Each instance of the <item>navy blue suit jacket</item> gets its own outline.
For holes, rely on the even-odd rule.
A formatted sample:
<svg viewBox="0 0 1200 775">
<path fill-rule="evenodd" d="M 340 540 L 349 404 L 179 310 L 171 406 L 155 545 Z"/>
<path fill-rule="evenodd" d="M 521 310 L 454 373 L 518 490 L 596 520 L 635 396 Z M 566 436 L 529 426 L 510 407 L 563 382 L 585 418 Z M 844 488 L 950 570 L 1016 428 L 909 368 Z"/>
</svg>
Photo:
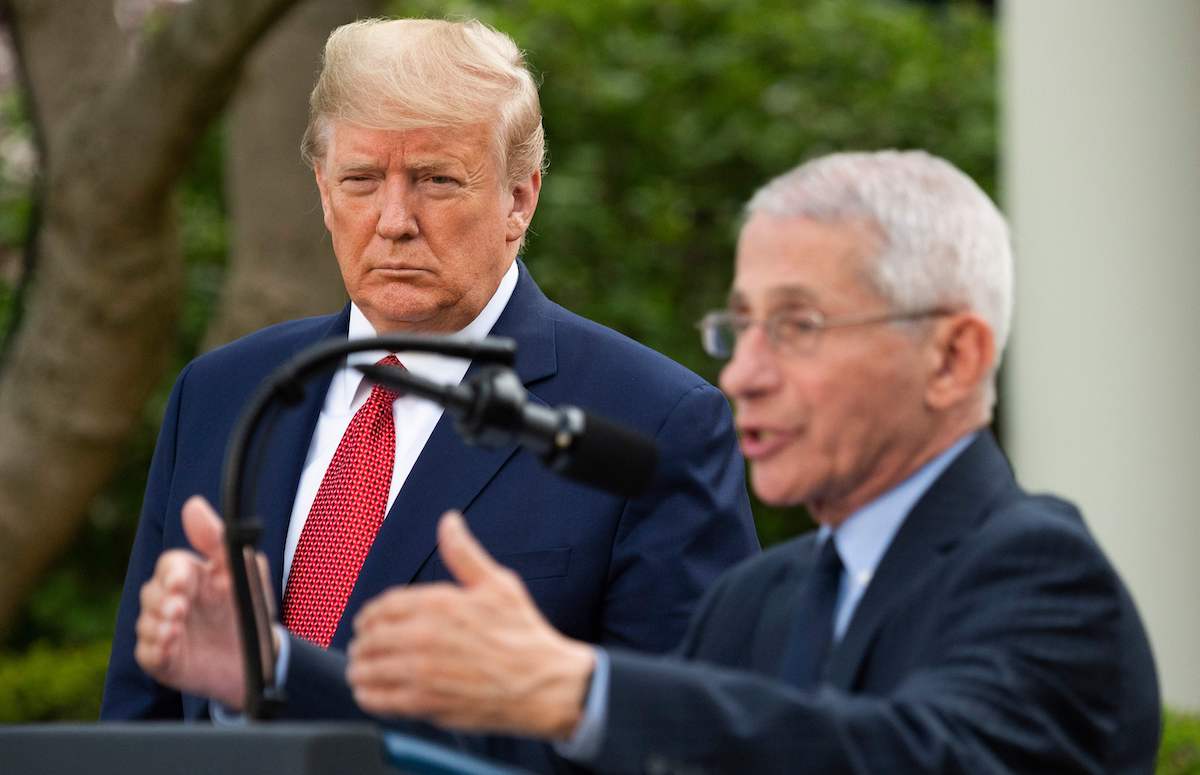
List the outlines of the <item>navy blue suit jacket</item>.
<svg viewBox="0 0 1200 775">
<path fill-rule="evenodd" d="M 559 630 L 582 640 L 664 652 L 677 643 L 700 596 L 721 572 L 758 550 L 728 403 L 716 389 L 679 365 L 617 333 L 575 315 L 546 299 L 522 265 L 516 289 L 491 334 L 515 338 L 519 346 L 515 369 L 533 397 L 550 405 L 570 403 L 623 423 L 655 438 L 660 448 L 659 472 L 649 492 L 628 500 L 558 478 L 516 445 L 495 449 L 472 448 L 461 441 L 447 415 L 437 425 L 388 514 L 367 557 L 330 647 L 343 650 L 351 637 L 351 620 L 363 603 L 390 586 L 446 578 L 435 548 L 435 523 L 447 508 L 461 509 L 475 534 L 492 554 L 521 575 L 544 614 Z M 179 514 L 184 500 L 198 492 L 216 504 L 226 442 L 244 403 L 264 378 L 295 353 L 321 340 L 346 336 L 349 308 L 339 315 L 300 320 L 266 329 L 196 359 L 181 372 L 170 398 L 155 453 L 118 617 L 102 708 L 102 719 L 206 717 L 207 703 L 159 685 L 140 670 L 133 657 L 139 591 L 163 549 L 186 545 Z M 301 405 L 282 411 L 265 442 L 261 468 L 253 479 L 256 509 L 266 525 L 260 548 L 269 558 L 277 602 L 281 600 L 283 549 L 297 484 L 329 379 L 311 385 Z M 330 716 L 319 695 L 305 708 L 301 691 L 290 710 L 295 715 Z"/>
<path fill-rule="evenodd" d="M 813 534 L 782 545 L 726 574 L 708 594 L 674 660 L 613 651 L 607 734 L 596 768 L 612 772 L 905 773 L 1152 773 L 1159 734 L 1159 699 L 1155 669 L 1143 627 L 1126 590 L 1070 503 L 1021 491 L 993 438 L 984 432 L 949 466 L 913 509 L 889 547 L 830 660 L 820 689 L 804 692 L 779 681 L 800 588 L 815 558 Z"/>
</svg>

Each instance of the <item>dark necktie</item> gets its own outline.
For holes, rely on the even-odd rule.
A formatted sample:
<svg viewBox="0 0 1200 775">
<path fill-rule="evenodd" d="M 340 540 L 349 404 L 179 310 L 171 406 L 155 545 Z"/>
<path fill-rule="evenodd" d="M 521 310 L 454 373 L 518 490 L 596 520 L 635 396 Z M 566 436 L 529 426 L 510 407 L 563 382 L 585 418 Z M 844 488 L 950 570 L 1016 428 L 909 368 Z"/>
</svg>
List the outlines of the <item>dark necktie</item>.
<svg viewBox="0 0 1200 775">
<path fill-rule="evenodd" d="M 815 563 L 804 583 L 791 640 L 783 661 L 782 678 L 800 688 L 811 689 L 817 686 L 829 653 L 833 638 L 835 609 L 843 566 L 837 551 L 833 537 L 829 536 L 823 543 Z"/>
<path fill-rule="evenodd" d="M 395 433 L 393 403 L 399 394 L 376 384 L 365 404 L 356 412 L 342 438 L 322 480 L 299 539 L 291 567 L 284 600 L 284 623 L 288 630 L 323 647 L 329 646 L 367 554 L 385 515 L 395 459 Z M 378 361 L 380 366 L 400 366 L 393 354 Z"/>
</svg>

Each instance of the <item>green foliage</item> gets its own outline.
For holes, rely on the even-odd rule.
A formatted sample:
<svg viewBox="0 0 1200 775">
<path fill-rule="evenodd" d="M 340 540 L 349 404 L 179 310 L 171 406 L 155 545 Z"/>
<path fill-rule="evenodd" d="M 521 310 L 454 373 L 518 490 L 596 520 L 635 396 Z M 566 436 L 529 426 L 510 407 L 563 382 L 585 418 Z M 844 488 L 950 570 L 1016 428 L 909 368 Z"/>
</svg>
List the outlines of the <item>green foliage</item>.
<svg viewBox="0 0 1200 775">
<path fill-rule="evenodd" d="M 1156 771 L 1160 775 L 1200 775 L 1200 716 L 1167 710 L 1164 713 L 1164 728 L 1162 741 L 1159 750 Z"/>
<path fill-rule="evenodd" d="M 993 21 L 975 6 L 953 5 L 941 9 L 884 0 L 618 0 L 598 4 L 564 0 L 515 0 L 503 4 L 470 0 L 402 0 L 393 10 L 409 16 L 477 17 L 514 37 L 542 78 L 541 95 L 551 162 L 525 258 L 547 294 L 572 310 L 613 327 L 665 353 L 714 382 L 719 365 L 702 355 L 692 323 L 725 299 L 740 207 L 758 186 L 809 157 L 834 150 L 921 147 L 950 159 L 993 193 L 996 176 L 996 39 Z M 804 516 L 756 506 L 760 535 L 767 545 L 809 526 Z"/>
<path fill-rule="evenodd" d="M 95 720 L 98 716 L 104 676 L 109 652 L 108 640 L 103 640 L 81 647 L 58 648 L 40 643 L 21 654 L 0 654 L 0 723 L 78 720 Z"/>
<path fill-rule="evenodd" d="M 402 15 L 477 16 L 514 36 L 543 80 L 541 91 L 551 162 L 527 251 L 527 262 L 547 293 L 565 306 L 631 335 L 715 381 L 718 365 L 701 354 L 691 322 L 723 300 L 729 282 L 739 208 L 757 186 L 810 156 L 841 148 L 922 147 L 947 157 L 994 191 L 996 155 L 995 32 L 991 19 L 973 5 L 930 6 L 887 0 L 514 0 L 504 3 L 463 0 L 402 0 L 394 10 Z M 3 645 L 14 651 L 27 649 L 31 674 L 44 640 L 71 648 L 109 636 L 165 396 L 178 369 L 195 354 L 224 278 L 227 226 L 222 189 L 222 128 L 210 131 L 178 192 L 188 281 L 175 361 L 122 455 L 118 475 L 89 509 L 86 527 L 62 563 L 44 579 Z M 28 195 L 24 188 L 9 196 L 0 190 L 0 246 L 20 243 L 28 219 Z M 808 525 L 803 515 L 756 508 L 762 542 L 772 544 Z M 0 123 L 23 132 L 20 105 L 0 102 Z M 0 322 L 11 289 L 0 282 Z M 11 694 L 0 680 L 0 701 Z"/>
</svg>

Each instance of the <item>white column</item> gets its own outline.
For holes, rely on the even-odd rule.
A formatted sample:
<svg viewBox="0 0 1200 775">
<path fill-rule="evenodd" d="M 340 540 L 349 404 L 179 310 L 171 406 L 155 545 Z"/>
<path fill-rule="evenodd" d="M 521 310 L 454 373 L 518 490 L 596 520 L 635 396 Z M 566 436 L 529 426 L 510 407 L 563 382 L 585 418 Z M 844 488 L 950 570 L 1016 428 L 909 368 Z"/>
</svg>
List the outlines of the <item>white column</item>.
<svg viewBox="0 0 1200 775">
<path fill-rule="evenodd" d="M 1150 632 L 1166 703 L 1182 708 L 1200 709 L 1200 0 L 1011 0 L 1003 4 L 1004 201 L 1014 227 L 1017 258 L 1016 305 L 1003 394 L 1004 434 L 1019 477 L 1028 489 L 1056 492 L 1078 503 L 1095 535 L 1128 584 Z"/>
</svg>

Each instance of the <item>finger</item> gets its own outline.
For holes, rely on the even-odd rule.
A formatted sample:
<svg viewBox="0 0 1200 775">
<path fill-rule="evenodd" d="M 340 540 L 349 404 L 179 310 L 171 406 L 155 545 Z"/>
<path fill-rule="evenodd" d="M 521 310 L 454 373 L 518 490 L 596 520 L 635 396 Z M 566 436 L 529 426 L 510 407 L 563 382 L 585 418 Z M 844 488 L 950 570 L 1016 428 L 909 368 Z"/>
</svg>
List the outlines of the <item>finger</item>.
<svg viewBox="0 0 1200 775">
<path fill-rule="evenodd" d="M 397 688 L 399 687 L 373 688 L 364 687 L 353 692 L 356 703 L 366 712 L 378 716 L 414 716 L 419 715 L 416 711 L 415 692 L 411 687 Z"/>
<path fill-rule="evenodd" d="M 439 627 L 423 621 L 418 617 L 401 620 L 378 620 L 355 634 L 348 651 L 348 655 L 362 659 L 397 653 L 434 652 L 445 647 L 446 640 Z"/>
<path fill-rule="evenodd" d="M 164 592 L 163 587 L 163 580 L 159 573 L 159 568 L 164 563 L 161 555 L 154 575 L 142 585 L 139 594 L 139 607 L 141 612 L 156 612 Z"/>
<path fill-rule="evenodd" d="M 354 619 L 355 630 L 376 625 L 380 622 L 389 621 L 400 621 L 416 616 L 440 613 L 439 606 L 451 605 L 451 598 L 461 594 L 461 589 L 447 582 L 435 582 L 407 587 L 394 587 L 367 602 Z"/>
<path fill-rule="evenodd" d="M 179 627 L 178 623 L 155 615 L 144 610 L 136 622 L 135 629 L 137 637 L 135 648 L 135 659 L 149 674 L 160 675 L 170 668 L 170 663 L 175 645 L 178 641 Z"/>
<path fill-rule="evenodd" d="M 166 662 L 161 646 L 155 641 L 144 640 L 139 637 L 134 650 L 135 661 L 145 672 L 154 677 L 159 677 L 162 673 Z"/>
<path fill-rule="evenodd" d="M 420 678 L 414 671 L 415 660 L 409 655 L 399 652 L 364 656 L 360 653 L 347 661 L 346 678 L 352 688 L 367 688 L 400 687 L 413 683 Z"/>
<path fill-rule="evenodd" d="M 138 618 L 135 625 L 135 630 L 137 638 L 137 644 L 139 647 L 157 645 L 160 639 L 160 628 L 162 619 L 150 613 L 144 611 Z"/>
<path fill-rule="evenodd" d="M 438 528 L 439 551 L 445 564 L 453 577 L 466 587 L 476 586 L 500 574 L 504 570 L 483 548 L 468 529 L 460 512 L 448 511 L 443 515 Z"/>
<path fill-rule="evenodd" d="M 142 589 L 142 606 L 155 606 L 161 613 L 168 598 L 177 595 L 189 600 L 196 596 L 200 581 L 200 562 L 194 554 L 183 549 L 169 549 L 158 556 L 154 574 Z"/>
<path fill-rule="evenodd" d="M 204 557 L 218 566 L 223 566 L 226 561 L 223 524 L 211 505 L 202 496 L 192 496 L 184 505 L 182 511 L 182 520 L 185 534 L 192 547 Z"/>
</svg>

